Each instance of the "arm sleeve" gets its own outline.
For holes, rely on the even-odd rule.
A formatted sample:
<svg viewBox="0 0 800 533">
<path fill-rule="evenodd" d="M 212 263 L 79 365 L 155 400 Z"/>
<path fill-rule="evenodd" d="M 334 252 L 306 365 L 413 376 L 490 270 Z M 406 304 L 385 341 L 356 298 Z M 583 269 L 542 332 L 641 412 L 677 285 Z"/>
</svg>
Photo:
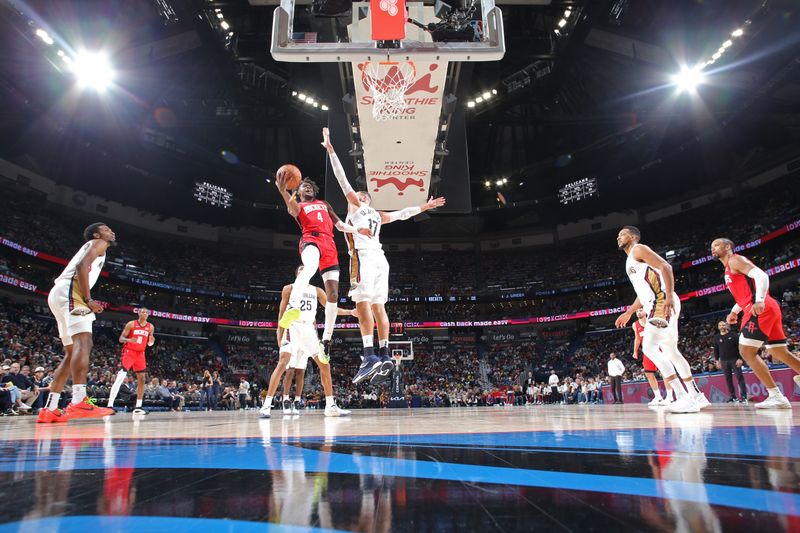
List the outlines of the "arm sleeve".
<svg viewBox="0 0 800 533">
<path fill-rule="evenodd" d="M 762 302 L 765 300 L 769 286 L 769 277 L 764 271 L 757 267 L 753 267 L 747 275 L 749 277 L 755 281 L 756 290 L 755 299 L 756 302 Z"/>
<path fill-rule="evenodd" d="M 336 153 L 329 153 L 329 157 L 334 174 L 342 190 L 345 195 L 354 192 L 347 179 L 346 174 L 340 162 Z"/>
<path fill-rule="evenodd" d="M 389 222 L 393 222 L 399 220 L 406 220 L 421 213 L 422 211 L 420 207 L 414 206 L 415 207 L 410 207 L 397 211 L 390 212 L 386 213 Z"/>
<path fill-rule="evenodd" d="M 731 311 L 730 312 L 738 315 L 742 310 L 742 309 L 739 305 L 735 303 L 731 309 Z"/>
<path fill-rule="evenodd" d="M 344 233 L 355 233 L 357 232 L 357 228 L 340 220 L 335 225 L 336 229 Z"/>
</svg>

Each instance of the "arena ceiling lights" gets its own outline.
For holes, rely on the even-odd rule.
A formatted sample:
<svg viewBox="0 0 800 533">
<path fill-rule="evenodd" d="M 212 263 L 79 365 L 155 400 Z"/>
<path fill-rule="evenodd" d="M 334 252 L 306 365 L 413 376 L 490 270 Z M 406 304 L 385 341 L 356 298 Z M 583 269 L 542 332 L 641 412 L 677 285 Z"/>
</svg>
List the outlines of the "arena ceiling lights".
<svg viewBox="0 0 800 533">
<path fill-rule="evenodd" d="M 492 89 L 483 92 L 475 97 L 474 99 L 470 100 L 466 104 L 468 108 L 473 108 L 481 104 L 489 102 L 493 98 L 498 94 L 497 89 Z"/>
<path fill-rule="evenodd" d="M 722 58 L 725 53 L 735 44 L 735 41 L 742 37 L 745 33 L 744 27 L 740 27 L 731 32 L 730 36 L 726 39 L 709 59 L 701 62 L 691 68 L 686 66 L 682 67 L 680 72 L 672 76 L 671 81 L 677 88 L 679 92 L 693 92 L 704 80 L 703 70 L 707 67 L 712 65 Z M 748 19 L 743 26 L 747 26 L 752 22 Z"/>
<path fill-rule="evenodd" d="M 328 111 L 329 107 L 325 104 L 321 103 L 314 97 L 301 92 L 296 91 L 292 91 L 292 96 L 301 102 L 314 108 L 318 108 L 324 111 Z"/>
</svg>

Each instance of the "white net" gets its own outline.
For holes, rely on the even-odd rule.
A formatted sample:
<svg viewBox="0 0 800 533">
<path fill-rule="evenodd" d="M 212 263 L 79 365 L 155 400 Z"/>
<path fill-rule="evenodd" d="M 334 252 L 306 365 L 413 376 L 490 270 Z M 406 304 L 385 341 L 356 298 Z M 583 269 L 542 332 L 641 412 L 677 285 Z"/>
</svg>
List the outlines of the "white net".
<svg viewBox="0 0 800 533">
<path fill-rule="evenodd" d="M 373 97 L 373 106 L 372 113 L 375 120 L 380 121 L 391 119 L 398 116 L 404 112 L 407 106 L 405 99 L 405 93 L 414 81 L 416 77 L 416 70 L 412 61 L 403 61 L 399 62 L 365 62 L 362 73 L 362 80 L 369 89 Z"/>
</svg>

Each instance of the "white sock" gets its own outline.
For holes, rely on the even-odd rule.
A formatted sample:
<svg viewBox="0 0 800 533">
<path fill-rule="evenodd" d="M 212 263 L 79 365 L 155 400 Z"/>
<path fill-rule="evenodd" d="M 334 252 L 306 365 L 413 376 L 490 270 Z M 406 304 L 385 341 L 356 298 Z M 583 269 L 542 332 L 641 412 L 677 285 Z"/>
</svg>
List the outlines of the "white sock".
<svg viewBox="0 0 800 533">
<path fill-rule="evenodd" d="M 779 389 L 780 388 L 774 387 L 776 388 L 767 388 L 768 396 L 771 397 L 778 397 L 782 396 L 782 394 Z"/>
<path fill-rule="evenodd" d="M 263 407 L 267 408 L 271 408 L 273 400 L 273 396 L 266 396 L 264 400 Z"/>
<path fill-rule="evenodd" d="M 388 348 L 389 344 L 389 340 L 387 339 L 379 339 L 379 348 Z"/>
<path fill-rule="evenodd" d="M 676 400 L 684 397 L 687 393 L 680 381 L 681 381 L 678 377 L 670 381 L 670 385 L 675 395 Z"/>
<path fill-rule="evenodd" d="M 127 375 L 126 371 L 121 369 L 116 376 L 115 382 L 113 384 L 110 392 L 107 406 L 112 407 L 120 389 Z"/>
<path fill-rule="evenodd" d="M 50 392 L 48 398 L 47 403 L 45 409 L 51 411 L 55 411 L 58 409 L 61 393 Z"/>
<path fill-rule="evenodd" d="M 656 389 L 654 392 L 654 398 L 661 401 L 662 397 L 660 389 Z"/>
<path fill-rule="evenodd" d="M 72 389 L 72 399 L 71 403 L 74 405 L 81 403 L 86 397 L 86 384 L 73 384 Z"/>
<path fill-rule="evenodd" d="M 325 306 L 325 324 L 323 333 L 322 338 L 324 340 L 331 340 L 335 323 L 336 322 L 338 306 L 337 307 L 337 302 L 327 302 Z"/>
<path fill-rule="evenodd" d="M 335 402 L 335 397 L 333 396 L 326 396 L 325 401 L 326 399 L 326 407 L 332 407 L 336 405 Z"/>
<path fill-rule="evenodd" d="M 362 336 L 362 345 L 364 348 L 373 347 L 373 338 L 372 334 L 367 336 Z"/>
<path fill-rule="evenodd" d="M 137 399 L 135 405 L 136 408 L 141 408 L 143 403 L 143 399 Z"/>
</svg>

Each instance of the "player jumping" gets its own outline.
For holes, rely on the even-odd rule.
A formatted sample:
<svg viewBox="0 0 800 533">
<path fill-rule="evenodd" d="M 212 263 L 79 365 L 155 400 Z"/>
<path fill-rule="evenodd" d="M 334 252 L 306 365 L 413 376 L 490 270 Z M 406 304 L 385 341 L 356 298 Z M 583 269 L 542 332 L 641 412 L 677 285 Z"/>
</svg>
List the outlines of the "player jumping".
<svg viewBox="0 0 800 533">
<path fill-rule="evenodd" d="M 323 127 L 323 147 L 327 150 L 335 176 L 348 202 L 347 222 L 357 228 L 359 232 L 346 235 L 350 257 L 350 290 L 349 295 L 356 304 L 363 347 L 363 361 L 352 382 L 357 383 L 371 377 L 371 383 L 376 384 L 388 379 L 394 367 L 388 348 L 390 324 L 385 305 L 388 299 L 389 266 L 384 254 L 379 238 L 381 226 L 399 220 L 406 220 L 425 211 L 445 205 L 445 198 L 432 199 L 424 204 L 392 212 L 380 212 L 371 207 L 371 196 L 365 191 L 355 192 L 349 183 L 345 172 L 331 143 L 328 129 Z M 376 357 L 373 345 L 373 332 L 376 320 L 378 325 L 379 352 Z M 360 232 L 364 227 L 370 231 L 372 238 L 364 237 Z"/>
</svg>

